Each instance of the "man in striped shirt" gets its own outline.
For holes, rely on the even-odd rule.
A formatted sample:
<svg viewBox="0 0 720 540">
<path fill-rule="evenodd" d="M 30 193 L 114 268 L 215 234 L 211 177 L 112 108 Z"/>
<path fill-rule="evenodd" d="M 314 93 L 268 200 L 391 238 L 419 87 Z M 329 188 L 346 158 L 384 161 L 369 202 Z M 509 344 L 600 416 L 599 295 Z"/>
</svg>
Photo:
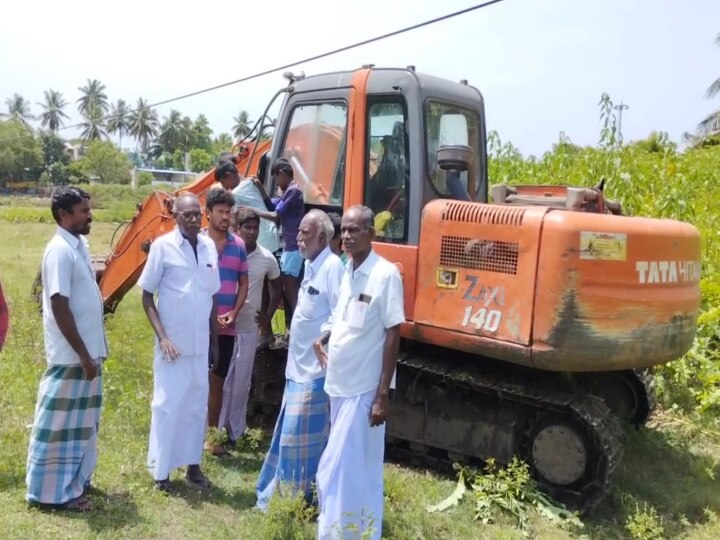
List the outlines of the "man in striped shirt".
<svg viewBox="0 0 720 540">
<path fill-rule="evenodd" d="M 234 204 L 234 199 L 231 193 L 221 188 L 212 188 L 208 193 L 206 199 L 206 211 L 208 219 L 208 228 L 202 232 L 213 240 L 217 249 L 221 286 L 216 296 L 218 317 L 219 359 L 216 365 L 210 364 L 210 386 L 208 406 L 208 426 L 217 428 L 223 399 L 223 386 L 233 357 L 236 335 L 235 321 L 247 298 L 248 286 L 248 268 L 246 248 L 241 238 L 229 232 L 231 211 Z M 222 446 L 217 444 L 208 449 L 215 455 L 221 455 L 226 452 Z"/>
</svg>

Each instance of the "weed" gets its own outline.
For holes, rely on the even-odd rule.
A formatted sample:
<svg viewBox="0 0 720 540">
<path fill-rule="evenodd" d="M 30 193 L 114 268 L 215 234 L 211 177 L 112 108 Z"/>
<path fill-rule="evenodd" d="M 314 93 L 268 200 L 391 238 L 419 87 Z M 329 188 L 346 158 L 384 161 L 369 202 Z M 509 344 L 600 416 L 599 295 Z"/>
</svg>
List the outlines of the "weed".
<svg viewBox="0 0 720 540">
<path fill-rule="evenodd" d="M 643 504 L 641 510 L 639 505 L 636 505 L 636 510 L 628 519 L 625 526 L 628 531 L 634 540 L 656 540 L 664 537 L 665 531 L 662 518 L 658 514 L 654 507 Z"/>
</svg>

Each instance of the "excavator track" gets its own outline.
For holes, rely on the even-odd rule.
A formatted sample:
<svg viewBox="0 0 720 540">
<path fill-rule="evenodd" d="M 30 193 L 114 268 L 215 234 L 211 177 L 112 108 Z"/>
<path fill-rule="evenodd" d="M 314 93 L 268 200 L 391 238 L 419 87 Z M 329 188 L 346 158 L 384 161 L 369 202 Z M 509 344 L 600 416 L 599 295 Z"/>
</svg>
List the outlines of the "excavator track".
<svg viewBox="0 0 720 540">
<path fill-rule="evenodd" d="M 464 393 L 468 399 L 493 397 L 499 405 L 514 407 L 522 419 L 518 436 L 512 453 L 526 459 L 532 468 L 539 486 L 554 498 L 585 513 L 591 511 L 608 492 L 618 471 L 623 452 L 621 423 L 600 398 L 582 393 L 569 393 L 543 381 L 534 381 L 505 374 L 496 374 L 483 370 L 478 362 L 468 363 L 448 362 L 446 357 L 441 362 L 425 357 L 407 357 L 399 361 L 398 377 L 415 379 L 405 390 L 417 391 L 418 380 L 425 375 L 429 386 L 441 384 L 455 394 Z M 540 472 L 544 468 L 552 469 L 554 460 L 560 463 L 572 458 L 561 454 L 554 457 L 545 450 L 541 458 L 551 465 L 538 463 L 539 458 L 534 452 L 537 448 L 530 439 L 541 424 L 547 424 L 546 431 L 568 425 L 583 435 L 588 455 L 581 478 L 566 485 L 551 482 Z M 430 448 L 416 441 L 403 441 L 402 427 L 392 424 L 392 415 L 388 427 L 389 454 L 407 457 L 416 462 L 428 457 L 434 468 L 443 463 L 448 466 L 459 458 L 486 459 L 492 455 L 463 455 L 445 448 Z M 400 383 L 392 401 L 405 399 Z M 511 456 L 507 455 L 498 461 L 507 462 Z"/>
<path fill-rule="evenodd" d="M 389 459 L 433 470 L 451 472 L 454 462 L 475 464 L 492 457 L 499 463 L 507 463 L 516 455 L 527 461 L 540 488 L 554 498 L 583 513 L 591 512 L 609 491 L 620 467 L 623 451 L 621 422 L 599 397 L 580 391 L 573 391 L 553 378 L 533 378 L 520 374 L 510 373 L 479 358 L 463 360 L 459 353 L 425 346 L 421 349 L 404 351 L 397 367 L 397 388 L 392 392 L 386 438 L 386 454 Z M 272 430 L 282 397 L 284 378 L 285 351 L 265 351 L 256 357 L 248 415 L 250 424 Z M 570 471 L 572 478 L 567 478 L 568 446 L 582 450 L 582 465 Z"/>
</svg>

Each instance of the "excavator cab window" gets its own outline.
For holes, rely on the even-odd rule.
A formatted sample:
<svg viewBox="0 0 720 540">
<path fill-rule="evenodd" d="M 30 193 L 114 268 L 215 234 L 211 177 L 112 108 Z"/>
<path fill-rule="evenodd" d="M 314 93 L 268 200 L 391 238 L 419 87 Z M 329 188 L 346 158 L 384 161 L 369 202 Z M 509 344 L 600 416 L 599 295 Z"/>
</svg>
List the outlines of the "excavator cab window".
<svg viewBox="0 0 720 540">
<path fill-rule="evenodd" d="M 406 128 L 407 115 L 404 98 L 396 96 L 374 97 L 368 99 L 368 133 L 366 162 L 365 203 L 375 214 L 375 227 L 377 240 L 394 243 L 405 243 L 407 239 L 407 191 L 409 187 L 409 151 Z"/>
<path fill-rule="evenodd" d="M 344 161 L 347 120 L 347 103 L 339 100 L 317 103 L 305 103 L 297 105 L 292 111 L 288 132 L 280 155 L 288 159 L 293 166 L 295 181 L 299 183 L 303 191 L 306 205 L 342 205 L 345 159 Z"/>
<path fill-rule="evenodd" d="M 481 188 L 480 170 L 480 161 L 482 154 L 480 146 L 481 137 L 480 120 L 476 112 L 465 108 L 437 101 L 429 101 L 426 106 L 426 133 L 428 168 L 431 184 L 436 194 L 441 197 L 462 200 L 479 200 L 478 195 Z M 473 151 L 473 161 L 467 171 L 444 170 L 439 167 L 437 156 L 438 148 L 448 145 L 460 145 L 470 147 Z"/>
</svg>

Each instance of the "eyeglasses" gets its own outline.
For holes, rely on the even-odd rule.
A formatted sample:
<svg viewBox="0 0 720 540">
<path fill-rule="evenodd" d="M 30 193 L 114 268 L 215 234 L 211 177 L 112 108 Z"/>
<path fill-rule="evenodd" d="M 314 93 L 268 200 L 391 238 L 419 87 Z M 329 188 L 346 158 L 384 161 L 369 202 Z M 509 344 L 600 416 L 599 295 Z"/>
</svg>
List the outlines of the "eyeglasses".
<svg viewBox="0 0 720 540">
<path fill-rule="evenodd" d="M 177 215 L 188 221 L 195 220 L 201 220 L 203 214 L 199 211 L 187 211 L 185 212 L 177 212 Z"/>
</svg>

